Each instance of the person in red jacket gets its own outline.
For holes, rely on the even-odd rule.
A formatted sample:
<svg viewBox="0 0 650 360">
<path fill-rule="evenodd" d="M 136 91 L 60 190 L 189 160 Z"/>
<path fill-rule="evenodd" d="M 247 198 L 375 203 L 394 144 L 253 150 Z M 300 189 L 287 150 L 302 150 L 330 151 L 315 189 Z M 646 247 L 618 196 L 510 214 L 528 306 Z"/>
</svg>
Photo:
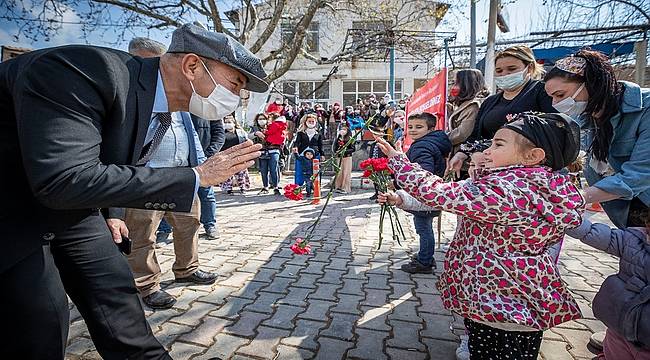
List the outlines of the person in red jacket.
<svg viewBox="0 0 650 360">
<path fill-rule="evenodd" d="M 276 98 L 274 101 L 267 106 L 266 113 L 269 114 L 273 113 L 282 114 L 284 109 L 284 104 L 283 106 L 282 98 Z"/>
</svg>

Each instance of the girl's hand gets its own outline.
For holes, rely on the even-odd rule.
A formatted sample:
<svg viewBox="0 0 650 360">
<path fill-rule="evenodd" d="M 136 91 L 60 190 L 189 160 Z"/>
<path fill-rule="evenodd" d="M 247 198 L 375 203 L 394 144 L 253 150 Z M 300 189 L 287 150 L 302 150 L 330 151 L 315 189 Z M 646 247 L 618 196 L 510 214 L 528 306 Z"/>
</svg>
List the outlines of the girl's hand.
<svg viewBox="0 0 650 360">
<path fill-rule="evenodd" d="M 403 201 L 400 196 L 393 192 L 388 191 L 390 192 L 384 193 L 379 193 L 378 195 L 377 202 L 382 205 L 386 203 L 389 205 L 394 205 L 398 206 L 402 205 Z"/>
<path fill-rule="evenodd" d="M 378 146 L 383 153 L 389 158 L 398 156 L 399 155 L 403 153 L 395 149 L 392 145 L 382 138 L 378 136 L 373 134 L 373 136 Z"/>
<path fill-rule="evenodd" d="M 262 132 L 258 131 L 254 133 L 254 135 L 263 140 L 265 139 L 265 135 Z"/>
</svg>

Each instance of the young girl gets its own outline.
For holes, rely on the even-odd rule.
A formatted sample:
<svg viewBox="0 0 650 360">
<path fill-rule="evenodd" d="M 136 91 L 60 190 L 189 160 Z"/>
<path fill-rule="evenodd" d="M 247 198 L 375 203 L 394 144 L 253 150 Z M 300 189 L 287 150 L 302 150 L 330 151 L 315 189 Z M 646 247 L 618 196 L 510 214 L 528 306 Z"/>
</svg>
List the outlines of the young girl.
<svg viewBox="0 0 650 360">
<path fill-rule="evenodd" d="M 567 235 L 579 239 L 586 244 L 620 258 L 619 272 L 607 278 L 593 300 L 593 314 L 608 327 L 603 343 L 604 360 L 650 360 L 650 239 L 648 235 L 650 228 L 637 228 L 613 229 L 604 224 L 593 224 L 586 219 L 578 228 L 567 230 Z"/>
<path fill-rule="evenodd" d="M 223 120 L 223 125 L 225 132 L 225 142 L 220 151 L 224 151 L 243 142 L 247 141 L 247 134 L 240 126 L 232 114 L 229 114 Z M 221 185 L 221 189 L 229 194 L 233 194 L 233 187 L 238 185 L 240 194 L 244 194 L 245 191 L 250 189 L 250 180 L 248 170 L 246 169 L 235 174 L 223 183 Z"/>
<path fill-rule="evenodd" d="M 352 154 L 355 152 L 355 145 L 351 143 L 341 155 L 339 161 L 339 165 L 341 168 L 335 180 L 335 192 L 344 194 L 351 191 Z M 352 132 L 345 122 L 340 124 L 340 125 L 336 139 L 334 143 L 334 153 L 338 152 L 344 145 L 348 143 L 352 136 Z"/>
<path fill-rule="evenodd" d="M 317 115 L 314 112 L 305 114 L 302 119 L 296 135 L 293 151 L 296 155 L 295 168 L 295 184 L 302 185 L 305 179 L 302 173 L 302 153 L 305 149 L 310 148 L 315 149 L 315 158 L 322 161 L 321 157 L 323 156 L 323 138 L 319 131 Z"/>
<path fill-rule="evenodd" d="M 411 163 L 384 140 L 378 139 L 380 146 L 390 157 L 389 164 L 401 189 L 397 194 L 382 194 L 380 200 L 415 210 L 437 209 L 459 214 L 457 232 L 445 256 L 444 270 L 439 278 L 438 285 L 445 308 L 464 317 L 469 336 L 470 359 L 537 359 L 543 331 L 565 322 L 580 318 L 581 314 L 577 304 L 566 288 L 548 248 L 562 239 L 565 230 L 580 224 L 585 201 L 568 176 L 557 172 L 576 159 L 579 149 L 579 130 L 574 122 L 564 115 L 523 113 L 517 115 L 495 134 L 491 147 L 485 150 L 486 167 L 480 170 L 475 180 L 447 182 Z"/>
</svg>

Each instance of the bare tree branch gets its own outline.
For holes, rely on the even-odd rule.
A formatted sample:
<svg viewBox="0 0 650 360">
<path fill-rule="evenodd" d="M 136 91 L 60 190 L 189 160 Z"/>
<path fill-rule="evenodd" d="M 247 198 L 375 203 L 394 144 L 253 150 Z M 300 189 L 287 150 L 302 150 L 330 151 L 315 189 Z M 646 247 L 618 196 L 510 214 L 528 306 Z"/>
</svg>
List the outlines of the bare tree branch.
<svg viewBox="0 0 650 360">
<path fill-rule="evenodd" d="M 170 26 L 174 26 L 178 27 L 182 25 L 175 20 L 168 17 L 146 9 L 117 0 L 91 0 L 94 2 L 108 4 L 116 6 L 139 14 L 144 15 L 148 17 L 153 18 L 166 23 Z"/>
<path fill-rule="evenodd" d="M 262 33 L 251 47 L 250 51 L 255 54 L 259 52 L 262 47 L 269 39 L 275 30 L 282 16 L 286 0 L 276 0 L 273 15 L 266 27 Z"/>
</svg>

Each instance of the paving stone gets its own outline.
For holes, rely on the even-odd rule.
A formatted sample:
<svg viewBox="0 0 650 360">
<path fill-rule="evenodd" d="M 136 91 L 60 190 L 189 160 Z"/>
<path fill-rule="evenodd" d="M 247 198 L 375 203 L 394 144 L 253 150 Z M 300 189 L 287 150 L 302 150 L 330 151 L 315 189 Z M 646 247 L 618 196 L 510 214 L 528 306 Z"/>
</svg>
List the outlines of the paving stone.
<svg viewBox="0 0 650 360">
<path fill-rule="evenodd" d="M 200 346 L 185 343 L 181 342 L 176 342 L 171 345 L 171 349 L 169 352 L 170 357 L 173 359 L 188 359 L 192 356 L 200 353 L 205 351 L 205 348 Z"/>
<path fill-rule="evenodd" d="M 251 281 L 242 286 L 241 286 L 239 290 L 232 293 L 232 295 L 237 297 L 250 299 L 255 300 L 258 296 L 258 292 L 263 288 L 267 287 L 269 284 L 264 282 L 254 281 Z"/>
<path fill-rule="evenodd" d="M 421 306 L 417 308 L 419 313 L 424 313 L 422 312 L 446 315 L 450 314 L 448 310 L 445 309 L 442 303 L 441 297 L 439 295 L 429 294 L 424 294 L 420 293 L 416 295 L 421 300 Z"/>
<path fill-rule="evenodd" d="M 568 344 L 564 342 L 550 341 L 544 340 L 541 345 L 540 354 L 543 359 L 554 360 L 574 360 L 574 358 L 571 354 L 567 349 Z"/>
<path fill-rule="evenodd" d="M 283 277 L 293 279 L 295 280 L 298 276 L 299 272 L 302 270 L 303 266 L 297 265 L 292 265 L 288 263 L 281 272 L 276 275 L 276 277 Z"/>
<path fill-rule="evenodd" d="M 360 303 L 365 297 L 355 295 L 339 294 L 338 297 L 338 304 L 330 310 L 333 312 L 337 312 L 346 313 L 357 315 L 361 315 L 361 312 L 358 307 Z"/>
<path fill-rule="evenodd" d="M 297 320 L 295 327 L 289 337 L 284 338 L 281 342 L 284 344 L 312 350 L 315 350 L 319 347 L 315 340 L 321 329 L 327 328 L 327 323 L 319 321 L 305 320 Z"/>
<path fill-rule="evenodd" d="M 215 337 L 215 341 L 212 346 L 210 346 L 206 352 L 200 356 L 193 359 L 193 360 L 224 359 L 229 359 L 235 352 L 238 348 L 247 344 L 251 341 L 245 338 L 230 335 L 224 333 L 220 333 Z"/>
<path fill-rule="evenodd" d="M 453 316 L 448 316 L 435 314 L 421 313 L 420 315 L 424 321 L 425 325 L 424 329 L 420 331 L 420 336 L 427 337 L 444 340 L 455 341 L 459 341 L 458 337 L 451 332 L 450 325 L 453 321 Z"/>
<path fill-rule="evenodd" d="M 551 329 L 551 331 L 560 335 L 569 342 L 570 347 L 568 349 L 571 354 L 575 357 L 593 357 L 593 355 L 587 348 L 591 334 L 589 331 L 583 331 L 579 330 L 559 328 L 558 327 Z"/>
<path fill-rule="evenodd" d="M 271 314 L 279 299 L 283 297 L 283 294 L 265 292 L 261 291 L 257 299 L 253 303 L 246 306 L 245 310 L 249 311 L 253 311 L 262 313 Z"/>
<path fill-rule="evenodd" d="M 335 302 L 329 301 L 310 299 L 307 306 L 306 311 L 297 316 L 302 319 L 307 319 L 320 321 L 324 321 L 327 317 L 330 308 L 336 304 Z"/>
<path fill-rule="evenodd" d="M 317 286 L 316 282 L 318 278 L 319 278 L 323 275 L 319 274 L 309 274 L 301 273 L 296 282 L 293 283 L 292 286 L 313 289 L 315 289 Z"/>
<path fill-rule="evenodd" d="M 92 348 L 94 349 L 94 345 L 91 339 L 84 337 L 78 337 L 74 339 L 66 349 L 66 354 L 70 354 L 79 356 L 87 352 Z"/>
<path fill-rule="evenodd" d="M 427 352 L 432 355 L 432 359 L 443 359 L 456 360 L 456 349 L 458 348 L 459 342 L 455 341 L 449 341 L 443 340 L 436 338 L 431 338 L 423 337 L 422 341 L 427 347 Z M 435 357 L 433 356 L 435 353 Z"/>
<path fill-rule="evenodd" d="M 224 328 L 224 331 L 229 334 L 245 337 L 251 337 L 255 335 L 256 329 L 261 322 L 266 319 L 270 317 L 270 315 L 260 313 L 256 312 L 245 311 L 241 313 L 239 320 L 232 325 Z"/>
<path fill-rule="evenodd" d="M 340 285 L 342 282 L 342 277 L 345 273 L 345 271 L 340 270 L 326 269 L 322 278 L 319 279 L 318 282 L 321 283 L 335 284 Z"/>
<path fill-rule="evenodd" d="M 314 290 L 310 289 L 294 287 L 289 287 L 289 293 L 278 301 L 277 303 L 280 304 L 290 305 L 304 307 L 307 305 L 307 298 L 309 294 Z"/>
<path fill-rule="evenodd" d="M 392 320 L 388 322 L 393 328 L 393 337 L 387 341 L 387 345 L 391 347 L 396 347 L 406 349 L 414 349 L 418 351 L 425 351 L 426 349 L 424 345 L 419 341 L 418 332 L 422 329 L 422 325 L 414 323 L 401 321 Z"/>
<path fill-rule="evenodd" d="M 336 339 L 321 337 L 317 340 L 320 345 L 320 349 L 327 350 L 325 351 L 319 351 L 314 359 L 317 360 L 337 360 L 344 359 L 347 350 L 351 348 L 354 344 L 351 342 Z"/>
<path fill-rule="evenodd" d="M 389 335 L 389 332 L 376 331 L 361 329 L 356 329 L 357 339 L 356 347 L 348 351 L 348 356 L 354 358 L 374 360 L 384 359 L 388 358 L 384 352 L 383 353 L 384 341 Z"/>
<path fill-rule="evenodd" d="M 352 340 L 354 336 L 353 331 L 353 327 L 357 321 L 358 317 L 354 315 L 339 313 L 331 313 L 330 316 L 331 321 L 329 327 L 320 334 L 322 336 L 327 336 L 344 340 Z"/>
<path fill-rule="evenodd" d="M 234 292 L 238 290 L 238 288 L 218 285 L 209 293 L 205 295 L 198 298 L 197 301 L 220 305 L 225 303 L 227 297 Z"/>
<path fill-rule="evenodd" d="M 249 345 L 242 347 L 237 350 L 237 353 L 270 359 L 276 359 L 276 352 L 272 349 L 279 343 L 281 338 L 288 336 L 290 332 L 286 330 L 279 329 L 262 326 L 257 328 L 258 334 Z"/>
<path fill-rule="evenodd" d="M 298 348 L 289 346 L 282 345 L 278 345 L 277 350 L 277 359 L 288 360 L 300 360 L 313 358 L 315 355 L 314 353 L 308 350 Z"/>
<path fill-rule="evenodd" d="M 155 336 L 162 345 L 168 348 L 172 342 L 176 340 L 179 336 L 192 330 L 192 327 L 185 325 L 175 323 L 171 322 L 166 322 L 160 326 L 160 330 L 154 333 Z"/>
<path fill-rule="evenodd" d="M 266 287 L 263 290 L 266 292 L 270 292 L 274 293 L 285 294 L 288 292 L 287 287 L 288 289 L 290 283 L 294 281 L 295 280 L 291 278 L 277 277 Z"/>
<path fill-rule="evenodd" d="M 319 284 L 315 292 L 311 293 L 308 297 L 310 299 L 334 300 L 336 300 L 335 293 L 337 289 L 341 287 L 340 285 L 332 284 Z"/>
<path fill-rule="evenodd" d="M 417 293 L 426 293 L 424 294 L 439 293 L 436 287 L 436 283 L 437 279 L 434 275 L 424 274 L 415 274 L 411 276 L 413 280 L 416 284 L 414 291 Z"/>
<path fill-rule="evenodd" d="M 341 256 L 340 252 L 337 252 L 336 257 L 332 257 L 329 262 L 326 266 L 326 271 L 327 269 L 340 270 L 346 272 L 348 271 L 347 265 L 350 259 L 346 257 L 349 256 L 349 252 L 346 253 L 345 258 L 338 258 Z"/>
<path fill-rule="evenodd" d="M 308 266 L 301 271 L 301 274 L 315 274 L 322 275 L 324 272 L 323 268 L 328 263 L 322 262 L 309 261 Z"/>
<path fill-rule="evenodd" d="M 357 327 L 382 331 L 388 331 L 392 328 L 387 324 L 387 319 L 388 315 L 392 310 L 390 305 L 385 305 L 381 307 L 375 307 L 361 306 L 361 310 L 363 314 L 361 318 L 357 322 Z"/>
<path fill-rule="evenodd" d="M 388 303 L 387 298 L 391 290 L 368 289 L 364 289 L 366 294 L 366 298 L 362 301 L 362 305 L 377 306 L 382 306 Z"/>
<path fill-rule="evenodd" d="M 252 274 L 248 272 L 235 272 L 225 280 L 220 282 L 219 284 L 225 286 L 240 287 L 242 283 L 244 283 L 253 277 L 253 274 Z"/>
<path fill-rule="evenodd" d="M 90 337 L 89 332 L 85 323 L 83 320 L 79 320 L 71 323 L 69 327 L 68 338 L 68 343 L 69 343 L 74 339 L 80 336 Z"/>
<path fill-rule="evenodd" d="M 273 257 L 271 260 L 262 266 L 264 268 L 279 270 L 283 267 L 286 262 L 290 260 L 291 259 L 279 257 Z"/>
<path fill-rule="evenodd" d="M 343 280 L 343 287 L 337 292 L 340 294 L 347 294 L 363 296 L 365 297 L 365 293 L 363 291 L 363 286 L 365 282 L 364 280 L 354 279 L 347 279 L 347 278 Z"/>
<path fill-rule="evenodd" d="M 239 314 L 246 305 L 251 303 L 254 301 L 250 299 L 239 298 L 235 297 L 229 297 L 224 305 L 223 305 L 218 309 L 210 313 L 210 315 L 229 319 L 235 319 L 239 317 Z"/>
<path fill-rule="evenodd" d="M 391 271 L 391 283 L 393 286 L 397 283 L 402 284 L 408 284 L 414 287 L 415 283 L 411 278 L 410 274 L 406 272 L 399 269 L 396 269 Z"/>
<path fill-rule="evenodd" d="M 198 325 L 207 314 L 212 311 L 216 308 L 214 304 L 195 301 L 197 302 L 192 303 L 190 307 L 187 311 L 183 312 L 179 315 L 171 318 L 172 321 L 190 326 L 194 326 Z"/>
<path fill-rule="evenodd" d="M 374 289 L 387 290 L 391 290 L 391 289 L 388 285 L 388 275 L 374 274 L 367 274 L 368 279 L 368 283 L 365 286 L 366 289 Z"/>
<path fill-rule="evenodd" d="M 292 329 L 294 325 L 293 326 L 293 321 L 296 317 L 297 314 L 304 311 L 304 308 L 293 306 L 282 305 L 278 305 L 275 312 L 271 318 L 267 320 L 265 320 L 262 324 L 267 326 L 285 329 Z"/>
<path fill-rule="evenodd" d="M 207 316 L 199 326 L 190 332 L 183 335 L 178 339 L 187 342 L 196 343 L 207 347 L 211 345 L 214 341 L 215 336 L 223 331 L 224 327 L 232 324 L 232 322 L 224 319 Z"/>
<path fill-rule="evenodd" d="M 399 349 L 391 347 L 387 347 L 386 351 L 389 357 L 396 360 L 406 359 L 411 360 L 426 359 L 427 354 L 423 352 L 417 352 L 419 351 L 408 349 L 410 350 Z M 440 358 L 435 358 L 438 359 Z"/>
<path fill-rule="evenodd" d="M 417 301 L 410 300 L 408 301 L 398 301 L 394 307 L 393 311 L 388 317 L 389 321 L 392 320 L 411 321 L 409 322 L 421 323 L 422 320 L 415 309 L 420 305 Z"/>
<path fill-rule="evenodd" d="M 414 298 L 414 294 L 413 290 L 415 285 L 405 284 L 391 283 L 392 290 L 393 290 L 389 296 L 389 299 L 403 299 Z"/>
<path fill-rule="evenodd" d="M 270 283 L 276 275 L 278 270 L 272 269 L 261 268 L 260 270 L 255 273 L 252 279 L 252 280 L 260 282 Z"/>
</svg>

